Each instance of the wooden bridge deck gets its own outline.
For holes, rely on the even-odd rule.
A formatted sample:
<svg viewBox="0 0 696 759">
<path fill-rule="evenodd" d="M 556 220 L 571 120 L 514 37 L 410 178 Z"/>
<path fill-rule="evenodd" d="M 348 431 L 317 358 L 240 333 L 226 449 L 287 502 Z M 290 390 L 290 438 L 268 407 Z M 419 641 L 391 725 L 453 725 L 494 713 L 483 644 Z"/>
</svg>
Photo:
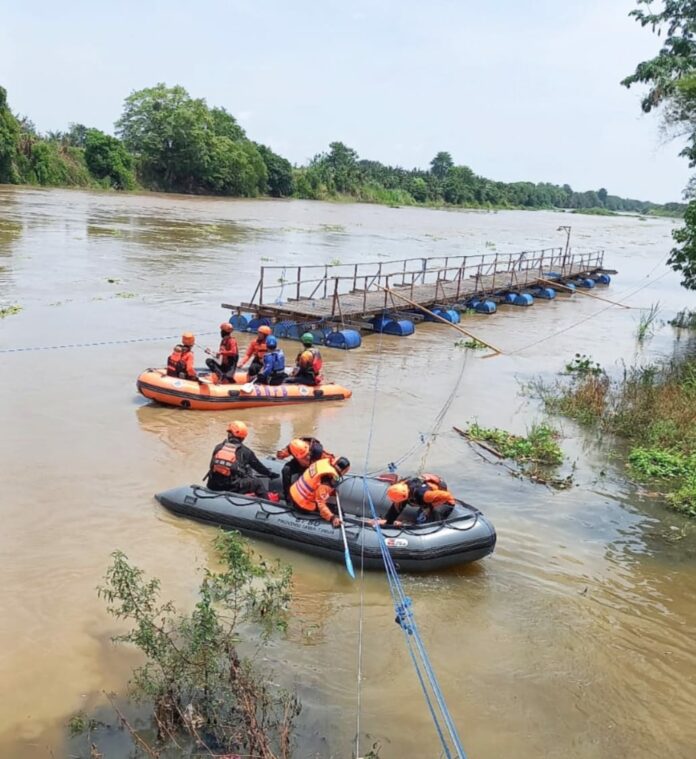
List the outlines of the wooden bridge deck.
<svg viewBox="0 0 696 759">
<path fill-rule="evenodd" d="M 223 308 L 250 310 L 262 316 L 311 322 L 322 320 L 340 321 L 370 317 L 385 310 L 404 310 L 404 302 L 392 296 L 378 285 L 375 289 L 355 289 L 348 292 L 335 292 L 325 297 L 289 299 L 279 303 L 256 303 L 222 304 Z M 474 296 L 484 296 L 507 291 L 518 291 L 539 283 L 547 271 L 535 268 L 500 272 L 493 274 L 470 276 L 465 279 L 443 280 L 426 284 L 415 284 L 396 281 L 388 282 L 388 287 L 421 305 L 427 307 L 463 302 Z M 563 275 L 564 280 L 601 270 L 601 265 L 588 266 L 588 261 L 584 260 L 578 263 L 570 262 L 564 266 Z"/>
</svg>

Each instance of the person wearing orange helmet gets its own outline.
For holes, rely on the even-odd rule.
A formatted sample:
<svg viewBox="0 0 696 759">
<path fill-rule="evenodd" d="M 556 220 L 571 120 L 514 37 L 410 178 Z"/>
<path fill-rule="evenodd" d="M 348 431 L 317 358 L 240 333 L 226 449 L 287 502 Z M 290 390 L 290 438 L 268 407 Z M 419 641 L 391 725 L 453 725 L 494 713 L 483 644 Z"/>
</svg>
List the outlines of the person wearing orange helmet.
<svg viewBox="0 0 696 759">
<path fill-rule="evenodd" d="M 415 519 L 415 524 L 425 524 L 444 520 L 449 517 L 455 504 L 455 498 L 447 489 L 446 483 L 438 475 L 425 474 L 419 477 L 414 477 L 396 482 L 387 489 L 387 496 L 392 503 L 390 508 L 383 519 L 378 520 L 380 525 L 391 525 L 400 527 L 407 523 L 396 519 L 407 505 L 420 507 Z"/>
<path fill-rule="evenodd" d="M 221 340 L 218 352 L 214 354 L 215 358 L 206 359 L 206 364 L 211 371 L 218 376 L 219 382 L 234 382 L 234 376 L 239 358 L 239 354 L 237 342 L 232 336 L 233 328 L 231 323 L 227 322 L 223 322 L 220 326 L 220 332 Z M 206 353 L 213 355 L 211 350 L 206 347 Z"/>
<path fill-rule="evenodd" d="M 276 452 L 276 458 L 281 459 L 290 458 L 281 471 L 282 487 L 286 502 L 290 503 L 290 488 L 294 481 L 314 462 L 323 458 L 333 459 L 333 455 L 326 453 L 320 441 L 312 437 L 299 437 L 291 440 L 289 444 Z"/>
<path fill-rule="evenodd" d="M 289 504 L 294 506 L 299 512 L 312 512 L 317 511 L 324 520 L 331 522 L 333 527 L 339 527 L 342 521 L 332 510 L 328 504 L 328 499 L 334 495 L 341 478 L 350 469 L 350 462 L 344 457 L 340 457 L 333 462 L 326 459 L 320 459 L 311 464 L 291 487 Z"/>
<path fill-rule="evenodd" d="M 181 343 L 175 346 L 167 361 L 167 375 L 169 376 L 196 381 L 199 379 L 194 367 L 194 358 L 192 350 L 195 341 L 195 337 L 191 332 L 186 332 L 182 334 Z"/>
<path fill-rule="evenodd" d="M 240 364 L 240 368 L 244 367 L 251 358 L 251 363 L 248 370 L 248 378 L 250 379 L 259 373 L 263 367 L 263 361 L 268 349 L 266 342 L 267 339 L 272 333 L 271 327 L 264 325 L 260 325 L 257 331 L 257 337 L 251 341 L 246 351 L 244 358 Z"/>
<path fill-rule="evenodd" d="M 278 499 L 278 497 L 270 498 L 269 493 L 264 481 L 252 473 L 256 472 L 272 480 L 280 476 L 268 468 L 259 460 L 253 451 L 244 444 L 248 431 L 247 425 L 240 421 L 231 421 L 227 427 L 227 438 L 221 443 L 215 446 L 211 458 L 209 470 L 205 478 L 209 489 L 216 491 L 227 491 L 247 494 L 252 493 L 261 498 Z"/>
</svg>

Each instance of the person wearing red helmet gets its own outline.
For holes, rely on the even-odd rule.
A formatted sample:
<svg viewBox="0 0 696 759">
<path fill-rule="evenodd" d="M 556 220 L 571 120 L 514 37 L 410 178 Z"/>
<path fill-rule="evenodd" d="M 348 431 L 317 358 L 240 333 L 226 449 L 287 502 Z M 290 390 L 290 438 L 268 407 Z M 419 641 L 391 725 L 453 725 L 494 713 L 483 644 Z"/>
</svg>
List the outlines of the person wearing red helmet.
<svg viewBox="0 0 696 759">
<path fill-rule="evenodd" d="M 420 507 L 415 519 L 415 524 L 423 524 L 446 520 L 450 515 L 455 504 L 455 498 L 447 489 L 446 483 L 438 475 L 424 474 L 419 477 L 414 477 L 394 483 L 387 489 L 387 497 L 393 502 L 384 519 L 377 520 L 380 525 L 402 527 L 406 523 L 397 519 L 405 507 L 409 505 Z"/>
<path fill-rule="evenodd" d="M 226 440 L 214 447 L 211 458 L 209 470 L 206 476 L 207 486 L 210 490 L 243 493 L 252 493 L 261 498 L 269 498 L 268 490 L 263 480 L 252 473 L 256 472 L 272 480 L 280 476 L 266 467 L 244 443 L 248 433 L 247 425 L 239 420 L 228 423 Z"/>
<path fill-rule="evenodd" d="M 303 474 L 310 464 L 322 458 L 333 459 L 332 454 L 326 453 L 320 441 L 312 437 L 299 437 L 293 439 L 286 447 L 277 451 L 276 455 L 279 460 L 290 458 L 281 471 L 282 487 L 286 502 L 290 503 L 290 488 L 296 479 Z"/>
<path fill-rule="evenodd" d="M 167 361 L 167 375 L 169 376 L 196 381 L 199 379 L 194 367 L 194 358 L 192 350 L 195 340 L 195 336 L 189 332 L 185 332 L 182 336 L 181 343 L 175 346 Z"/>
<path fill-rule="evenodd" d="M 239 366 L 243 368 L 251 358 L 251 363 L 248 370 L 248 378 L 250 379 L 259 373 L 263 367 L 263 361 L 268 349 L 266 343 L 267 338 L 272 334 L 271 328 L 265 325 L 261 325 L 257 331 L 257 337 L 251 341 L 246 351 L 244 358 Z"/>
<path fill-rule="evenodd" d="M 239 355 L 237 341 L 232 337 L 233 327 L 229 322 L 223 322 L 220 326 L 220 330 L 221 342 L 217 353 L 213 354 L 207 347 L 205 352 L 215 356 L 206 360 L 206 364 L 211 371 L 218 376 L 219 382 L 234 382 L 234 376 L 237 366 Z"/>
</svg>

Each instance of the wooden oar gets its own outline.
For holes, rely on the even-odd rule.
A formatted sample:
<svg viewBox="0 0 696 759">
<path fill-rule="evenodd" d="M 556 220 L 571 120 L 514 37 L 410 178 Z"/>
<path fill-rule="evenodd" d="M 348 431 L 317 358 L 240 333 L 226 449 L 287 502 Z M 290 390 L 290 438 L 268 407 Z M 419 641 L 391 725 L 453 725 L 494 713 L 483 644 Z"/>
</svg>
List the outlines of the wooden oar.
<svg viewBox="0 0 696 759">
<path fill-rule="evenodd" d="M 555 282 L 551 280 L 539 279 L 538 282 L 553 288 L 561 288 L 567 291 L 580 294 L 589 297 L 597 299 L 623 308 L 630 309 L 633 307 L 611 300 L 577 288 L 573 289 L 559 282 Z"/>
<path fill-rule="evenodd" d="M 484 340 L 469 332 L 459 325 L 451 322 L 426 308 L 416 302 L 411 300 L 392 289 L 377 285 L 384 291 L 402 300 L 412 306 L 431 316 L 435 319 L 455 329 L 470 338 L 484 345 L 494 351 L 494 355 L 498 355 L 505 352 Z M 480 357 L 485 358 L 491 357 L 491 353 L 487 356 Z"/>
<path fill-rule="evenodd" d="M 343 513 L 340 502 L 340 498 L 337 489 L 335 495 L 336 504 L 338 512 L 338 516 L 340 521 L 340 526 L 344 549 L 344 556 L 346 568 L 351 578 L 356 579 L 347 541 L 343 518 Z"/>
</svg>

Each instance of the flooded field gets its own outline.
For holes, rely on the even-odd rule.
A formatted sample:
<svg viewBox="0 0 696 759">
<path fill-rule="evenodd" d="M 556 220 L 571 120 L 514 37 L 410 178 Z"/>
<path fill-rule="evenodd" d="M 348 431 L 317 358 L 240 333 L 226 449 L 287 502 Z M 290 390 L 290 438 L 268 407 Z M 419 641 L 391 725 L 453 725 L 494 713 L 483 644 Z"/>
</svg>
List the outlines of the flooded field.
<svg viewBox="0 0 696 759">
<path fill-rule="evenodd" d="M 476 213 L 309 202 L 241 201 L 0 188 L 0 306 L 16 304 L 23 310 L 0 321 L 0 350 L 80 344 L 85 347 L 3 352 L 0 535 L 0 758 L 61 757 L 70 754 L 64 727 L 71 713 L 103 704 L 102 691 L 124 691 L 135 657 L 109 642 L 115 628 L 94 591 L 116 547 L 161 580 L 166 594 L 186 604 L 209 557 L 213 529 L 173 517 L 154 501 L 153 492 L 200 479 L 231 413 L 186 412 L 148 405 L 135 391 L 135 377 L 146 367 L 163 365 L 175 336 L 188 329 L 198 334 L 198 364 L 225 314 L 219 304 L 250 298 L 261 263 L 292 265 L 499 251 L 504 253 L 563 244 L 559 224 L 572 224 L 575 248 L 606 250 L 605 264 L 621 272 L 602 294 L 642 308 L 659 301 L 662 321 L 695 302 L 665 265 L 673 220 L 593 217 L 547 212 Z M 521 432 L 543 416 L 520 388 L 537 375 L 552 378 L 576 352 L 589 354 L 611 371 L 687 348 L 664 323 L 642 347 L 636 341 L 638 310 L 624 310 L 580 295 L 465 319 L 468 327 L 507 352 L 491 360 L 453 346 L 459 335 L 442 325 L 420 325 L 412 338 L 368 336 L 357 352 L 323 350 L 327 375 L 355 391 L 348 403 L 237 412 L 250 428 L 250 445 L 260 454 L 271 454 L 295 435 L 312 434 L 363 469 L 375 396 L 374 430 L 368 469 L 376 469 L 414 449 L 399 471 L 415 470 L 423 460 L 493 521 L 499 533 L 496 553 L 477 564 L 435 575 L 404 577 L 426 645 L 471 758 L 694 757 L 696 742 L 696 528 L 626 479 L 622 464 L 608 445 L 560 419 L 567 474 L 574 465 L 576 488 L 561 493 L 512 478 L 502 467 L 483 462 L 451 428 L 475 420 Z M 357 645 L 361 608 L 364 619 L 361 748 L 380 740 L 383 758 L 439 755 L 437 739 L 397 625 L 384 576 L 368 573 L 362 583 L 349 580 L 343 567 L 259 543 L 261 553 L 291 562 L 295 570 L 294 625 L 269 651 L 270 662 L 297 688 L 303 704 L 297 756 L 349 757 L 356 737 Z M 463 362 L 463 381 L 431 447 L 420 445 L 454 387 Z"/>
</svg>

